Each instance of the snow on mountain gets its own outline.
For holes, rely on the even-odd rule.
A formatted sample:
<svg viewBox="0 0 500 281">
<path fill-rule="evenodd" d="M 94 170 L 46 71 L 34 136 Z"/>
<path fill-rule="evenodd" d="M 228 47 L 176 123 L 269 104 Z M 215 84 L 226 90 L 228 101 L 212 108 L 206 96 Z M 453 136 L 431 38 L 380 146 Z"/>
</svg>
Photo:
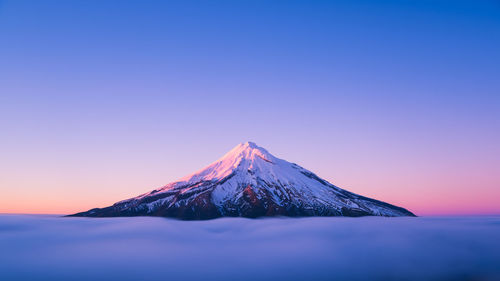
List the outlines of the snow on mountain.
<svg viewBox="0 0 500 281">
<path fill-rule="evenodd" d="M 238 145 L 221 158 L 200 171 L 142 195 L 118 202 L 109 207 L 91 210 L 73 215 L 74 216 L 107 217 L 118 216 L 162 216 L 183 219 L 208 219 L 227 216 L 255 217 L 272 216 L 415 216 L 405 209 L 349 192 L 333 185 L 300 166 L 275 157 L 266 150 L 252 142 L 246 142 Z"/>
</svg>

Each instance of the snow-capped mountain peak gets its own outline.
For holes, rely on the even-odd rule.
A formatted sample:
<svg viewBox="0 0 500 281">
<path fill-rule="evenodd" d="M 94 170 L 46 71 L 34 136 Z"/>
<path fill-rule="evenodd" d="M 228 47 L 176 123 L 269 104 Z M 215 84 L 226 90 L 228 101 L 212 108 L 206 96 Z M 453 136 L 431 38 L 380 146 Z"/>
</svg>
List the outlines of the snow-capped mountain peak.
<svg viewBox="0 0 500 281">
<path fill-rule="evenodd" d="M 183 219 L 204 219 L 225 216 L 237 216 L 252 217 L 281 215 L 286 216 L 355 216 L 370 215 L 393 216 L 414 216 L 411 212 L 399 207 L 352 193 L 337 187 L 322 179 L 313 173 L 297 165 L 275 157 L 265 149 L 252 142 L 246 142 L 238 145 L 218 160 L 195 173 L 182 178 L 177 181 L 136 197 L 119 202 L 109 207 L 76 214 L 82 216 L 126 216 L 145 215 L 175 217 Z"/>
<path fill-rule="evenodd" d="M 214 162 L 205 168 L 193 174 L 183 177 L 178 181 L 189 183 L 197 182 L 201 180 L 209 181 L 214 180 L 219 180 L 230 175 L 236 170 L 243 170 L 244 168 L 252 170 L 258 168 L 265 169 L 265 164 L 274 164 L 276 158 L 269 153 L 268 151 L 252 142 L 244 142 L 246 143 L 241 143 L 232 149 L 220 159 Z"/>
</svg>

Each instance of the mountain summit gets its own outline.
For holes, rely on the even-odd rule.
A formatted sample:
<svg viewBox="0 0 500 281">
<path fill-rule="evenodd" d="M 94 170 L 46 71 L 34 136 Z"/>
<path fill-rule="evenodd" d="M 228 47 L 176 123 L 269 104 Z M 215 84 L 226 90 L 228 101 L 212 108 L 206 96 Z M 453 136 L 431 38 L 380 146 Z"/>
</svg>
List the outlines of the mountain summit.
<svg viewBox="0 0 500 281">
<path fill-rule="evenodd" d="M 72 215 L 73 216 L 102 217 L 129 216 L 160 216 L 191 220 L 227 217 L 302 216 L 412 216 L 415 215 L 403 208 L 348 192 L 320 178 L 313 173 L 297 165 L 275 157 L 266 150 L 252 142 L 246 142 L 238 145 L 221 158 L 200 171 L 147 193 L 119 202 L 105 208 L 98 208 Z"/>
</svg>

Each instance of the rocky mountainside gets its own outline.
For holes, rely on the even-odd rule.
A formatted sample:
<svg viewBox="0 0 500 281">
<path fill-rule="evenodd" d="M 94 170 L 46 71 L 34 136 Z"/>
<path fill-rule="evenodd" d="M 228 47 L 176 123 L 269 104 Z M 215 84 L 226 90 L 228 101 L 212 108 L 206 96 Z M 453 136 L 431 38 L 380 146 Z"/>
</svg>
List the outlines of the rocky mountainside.
<svg viewBox="0 0 500 281">
<path fill-rule="evenodd" d="M 92 209 L 86 212 L 77 213 L 71 216 L 104 217 L 127 216 L 162 216 L 188 220 L 209 219 L 220 217 L 241 217 L 290 216 L 294 217 L 308 216 L 414 216 L 414 214 L 403 208 L 355 194 L 340 188 L 322 179 L 313 173 L 297 165 L 275 157 L 265 149 L 251 142 L 247 142 L 238 145 L 220 159 L 200 171 L 142 195 L 118 202 L 109 207 Z"/>
</svg>

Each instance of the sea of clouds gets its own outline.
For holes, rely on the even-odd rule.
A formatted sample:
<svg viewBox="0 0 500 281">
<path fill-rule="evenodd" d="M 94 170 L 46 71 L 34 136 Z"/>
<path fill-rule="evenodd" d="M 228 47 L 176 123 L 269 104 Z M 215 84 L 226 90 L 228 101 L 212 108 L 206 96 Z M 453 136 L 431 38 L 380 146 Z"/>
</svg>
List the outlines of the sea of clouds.
<svg viewBox="0 0 500 281">
<path fill-rule="evenodd" d="M 170 219 L 146 217 L 124 218 L 70 218 L 54 216 L 28 215 L 0 215 L 0 280 L 235 280 L 461 280 L 500 280 L 500 217 L 444 217 L 392 218 L 374 217 L 352 218 L 279 218 L 257 219 L 227 218 L 205 221 L 179 221 Z"/>
</svg>

